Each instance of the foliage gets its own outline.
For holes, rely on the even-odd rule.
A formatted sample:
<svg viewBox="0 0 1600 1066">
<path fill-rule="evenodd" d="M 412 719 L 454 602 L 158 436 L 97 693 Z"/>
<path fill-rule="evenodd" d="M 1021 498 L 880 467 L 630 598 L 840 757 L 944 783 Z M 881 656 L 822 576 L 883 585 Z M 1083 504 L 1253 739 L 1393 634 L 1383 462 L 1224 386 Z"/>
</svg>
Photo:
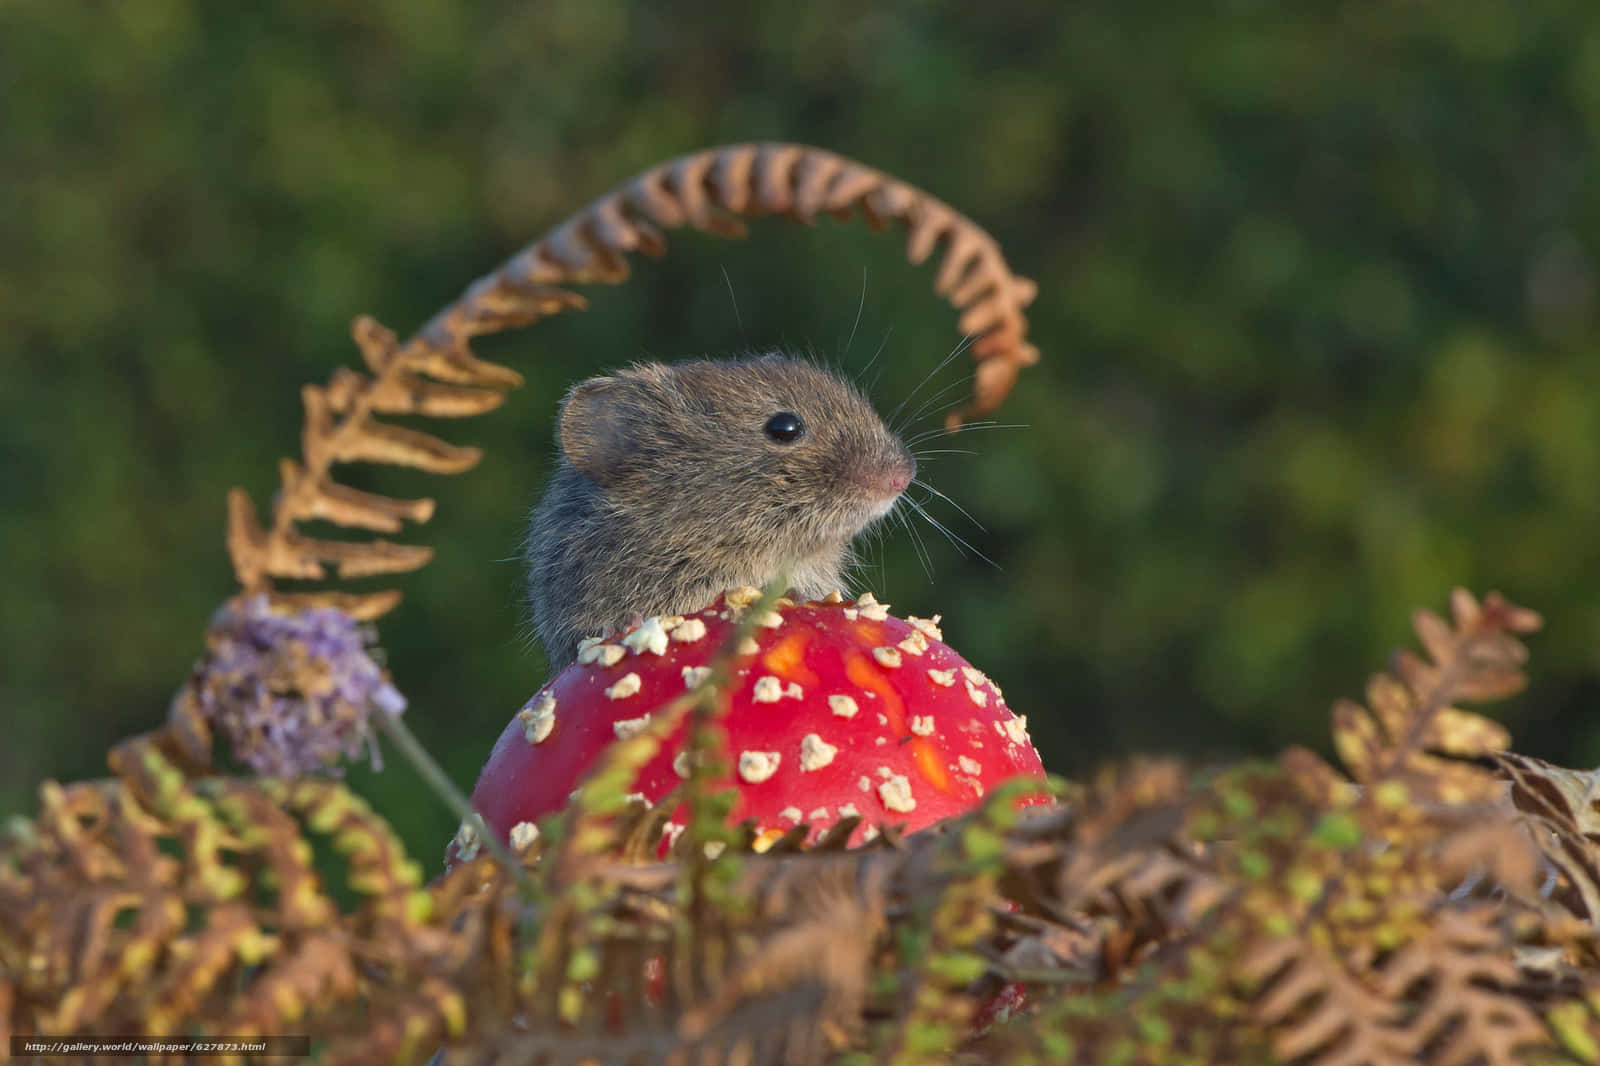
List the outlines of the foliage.
<svg viewBox="0 0 1600 1066">
<path fill-rule="evenodd" d="M 1191 773 L 1168 761 L 1132 764 L 1065 791 L 1054 808 L 1015 809 L 1015 789 L 1001 790 L 973 814 L 905 839 L 890 832 L 865 849 L 841 850 L 842 835 L 806 851 L 799 831 L 761 852 L 749 830 L 715 858 L 681 841 L 674 862 L 618 860 L 616 847 L 648 813 L 627 809 L 616 769 L 649 757 L 659 737 L 650 731 L 614 746 L 570 813 L 550 820 L 510 868 L 485 853 L 427 886 L 384 821 L 342 783 L 219 776 L 209 768 L 210 731 L 182 700 L 164 729 L 125 741 L 110 754 L 115 780 L 43 787 L 36 817 L 12 826 L 0 855 L 0 987 L 5 1032 L 317 1033 L 320 1062 L 422 1061 L 443 1041 L 451 1063 L 837 1062 L 1442 1064 L 1600 1061 L 1600 941 L 1586 907 L 1598 854 L 1583 830 L 1595 779 L 1506 753 L 1501 728 L 1455 704 L 1506 697 L 1522 687 L 1523 644 L 1540 619 L 1492 594 L 1482 603 L 1458 590 L 1449 621 L 1420 611 L 1415 627 L 1427 657 L 1402 653 L 1369 684 L 1367 705 L 1337 704 L 1332 727 L 1345 773 L 1301 748 L 1277 761 Z M 1006 980 L 1026 986 L 1027 1008 L 981 1032 L 969 1028 L 977 1006 Z M 319 850 L 343 863 L 330 882 L 314 869 Z"/>
<path fill-rule="evenodd" d="M 228 559 L 215 533 L 223 495 L 240 480 L 264 504 L 301 403 L 293 388 L 345 358 L 351 313 L 366 308 L 404 333 L 474 276 L 623 176 L 698 146 L 769 137 L 825 145 L 910 179 L 982 220 L 1040 286 L 1030 335 L 1049 356 L 1004 410 L 1023 430 L 974 433 L 927 462 L 927 477 L 983 524 L 982 532 L 931 500 L 999 569 L 930 538 L 931 581 L 902 534 L 887 536 L 863 582 L 905 611 L 944 615 L 952 642 L 1026 707 L 1062 706 L 1032 725 L 1048 766 L 1082 774 L 1116 751 L 1267 755 L 1291 742 L 1326 743 L 1305 707 L 1317 705 L 1400 640 L 1406 610 L 1461 583 L 1537 603 L 1551 621 L 1536 689 L 1505 712 L 1524 752 L 1578 767 L 1600 764 L 1600 727 L 1590 713 L 1600 656 L 1600 554 L 1593 550 L 1600 452 L 1597 272 L 1600 13 L 1590 0 L 1342 4 L 914 3 L 654 4 L 639 0 L 218 4 L 165 0 L 106 6 L 9 0 L 0 11 L 0 355 L 0 547 L 8 590 L 0 616 L 0 687 L 9 731 L 0 751 L 0 811 L 30 810 L 37 778 L 94 776 L 114 739 L 143 729 L 194 656 L 195 621 L 211 612 Z M 548 468 L 555 401 L 573 381 L 624 361 L 809 344 L 869 381 L 884 410 L 904 399 L 950 341 L 951 319 L 892 245 L 851 226 L 756 224 L 757 241 L 675 240 L 673 271 L 641 266 L 638 284 L 592 292 L 598 314 L 557 319 L 479 350 L 528 378 L 505 409 L 443 435 L 487 453 L 475 476 L 440 487 L 408 471 L 350 467 L 350 485 L 398 499 L 437 494 L 432 579 L 394 581 L 410 600 L 383 634 L 415 730 L 458 779 L 471 780 L 508 713 L 544 680 L 538 652 L 519 649 L 517 537 Z M 397 775 L 351 774 L 417 849 L 453 831 L 454 821 Z M 910 403 L 962 377 L 954 363 Z"/>
</svg>

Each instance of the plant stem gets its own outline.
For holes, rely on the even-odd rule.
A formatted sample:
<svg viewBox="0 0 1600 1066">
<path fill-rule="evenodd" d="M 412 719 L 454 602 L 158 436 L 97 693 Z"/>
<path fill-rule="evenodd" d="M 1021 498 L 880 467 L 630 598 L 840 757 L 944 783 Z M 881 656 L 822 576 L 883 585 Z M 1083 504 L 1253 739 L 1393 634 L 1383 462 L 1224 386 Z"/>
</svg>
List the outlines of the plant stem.
<svg viewBox="0 0 1600 1066">
<path fill-rule="evenodd" d="M 471 804 L 443 769 L 405 724 L 399 715 L 383 713 L 376 716 L 386 734 L 434 793 L 462 821 L 475 823 L 482 845 L 519 881 L 525 873 L 520 862 Z"/>
</svg>

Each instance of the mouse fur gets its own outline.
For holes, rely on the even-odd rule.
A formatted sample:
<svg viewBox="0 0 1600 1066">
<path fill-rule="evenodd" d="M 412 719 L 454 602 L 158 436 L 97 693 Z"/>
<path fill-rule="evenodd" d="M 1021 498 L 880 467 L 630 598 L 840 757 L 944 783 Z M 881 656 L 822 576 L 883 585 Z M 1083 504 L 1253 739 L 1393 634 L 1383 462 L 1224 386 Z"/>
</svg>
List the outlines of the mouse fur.
<svg viewBox="0 0 1600 1066">
<path fill-rule="evenodd" d="M 558 424 L 559 464 L 529 522 L 524 548 L 533 625 L 554 670 L 574 660 L 580 639 L 617 632 L 637 616 L 689 613 L 704 607 L 726 588 L 764 585 L 786 569 L 793 593 L 810 600 L 843 588 L 853 538 L 888 511 L 916 473 L 915 459 L 854 384 L 831 370 L 794 356 L 774 354 L 727 360 L 639 364 L 577 384 L 563 400 Z M 773 416 L 796 415 L 802 428 L 791 443 L 779 439 L 795 422 Z"/>
</svg>

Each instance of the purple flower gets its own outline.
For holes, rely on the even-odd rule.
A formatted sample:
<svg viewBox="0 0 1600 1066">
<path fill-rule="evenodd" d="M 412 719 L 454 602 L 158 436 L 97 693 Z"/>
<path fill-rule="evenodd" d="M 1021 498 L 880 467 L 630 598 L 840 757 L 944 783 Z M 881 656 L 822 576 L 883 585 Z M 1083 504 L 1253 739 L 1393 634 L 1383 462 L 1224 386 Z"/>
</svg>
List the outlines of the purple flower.
<svg viewBox="0 0 1600 1066">
<path fill-rule="evenodd" d="M 364 747 L 376 768 L 381 765 L 369 715 L 374 711 L 393 715 L 403 713 L 407 702 L 369 652 L 370 629 L 334 607 L 281 612 L 271 607 L 265 594 L 225 604 L 213 617 L 208 633 L 208 651 L 178 699 L 192 702 L 207 723 L 230 739 L 236 757 L 260 774 L 286 776 L 315 771 L 338 772 L 338 761 L 355 757 Z"/>
</svg>

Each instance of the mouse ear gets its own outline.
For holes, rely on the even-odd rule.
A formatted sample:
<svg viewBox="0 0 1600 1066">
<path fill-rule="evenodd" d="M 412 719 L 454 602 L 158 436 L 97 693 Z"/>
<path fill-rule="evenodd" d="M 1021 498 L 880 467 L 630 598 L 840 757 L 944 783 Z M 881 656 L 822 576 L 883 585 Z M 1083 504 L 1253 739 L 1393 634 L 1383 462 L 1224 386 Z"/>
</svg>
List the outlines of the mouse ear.
<svg viewBox="0 0 1600 1066">
<path fill-rule="evenodd" d="M 615 480 L 632 448 L 626 427 L 630 423 L 623 408 L 629 387 L 627 381 L 614 377 L 596 377 L 581 383 L 570 391 L 562 406 L 558 434 L 562 451 L 579 472 L 596 484 L 605 485 Z"/>
</svg>

